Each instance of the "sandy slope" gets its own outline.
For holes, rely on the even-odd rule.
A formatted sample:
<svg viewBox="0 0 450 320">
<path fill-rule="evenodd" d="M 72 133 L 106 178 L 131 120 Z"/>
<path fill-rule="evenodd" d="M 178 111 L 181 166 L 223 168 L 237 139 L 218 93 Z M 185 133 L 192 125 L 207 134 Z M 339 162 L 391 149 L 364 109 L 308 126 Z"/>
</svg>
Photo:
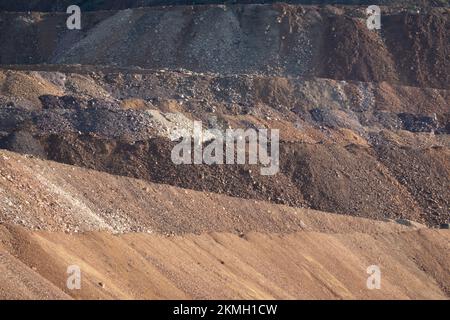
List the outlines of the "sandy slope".
<svg viewBox="0 0 450 320">
<path fill-rule="evenodd" d="M 270 299 L 274 298 L 289 299 L 352 299 L 356 298 L 373 299 L 448 299 L 450 285 L 449 280 L 450 265 L 448 257 L 450 234 L 447 230 L 417 230 L 400 233 L 376 234 L 372 235 L 361 233 L 339 234 L 327 234 L 315 232 L 301 232 L 285 235 L 250 232 L 244 238 L 228 233 L 210 233 L 169 237 L 136 233 L 117 236 L 102 232 L 73 235 L 43 232 L 31 232 L 16 228 L 3 226 L 0 232 L 3 242 L 2 246 L 15 255 L 16 259 L 3 259 L 0 268 L 20 271 L 20 276 L 11 277 L 9 273 L 0 273 L 0 298 L 22 297 L 63 298 L 63 291 L 76 298 L 137 298 L 154 299 L 177 298 Z M 67 267 L 74 264 L 79 265 L 82 271 L 82 289 L 71 291 L 65 288 Z M 367 290 L 366 285 L 366 268 L 373 264 L 379 265 L 382 272 L 381 290 Z M 33 268 L 22 271 L 23 267 L 18 259 Z M 42 280 L 42 276 L 49 280 L 62 291 Z M 46 283 L 39 287 L 38 282 Z"/>
<path fill-rule="evenodd" d="M 141 232 L 167 234 L 177 234 L 215 232 L 231 232 L 240 234 L 251 231 L 278 233 L 290 233 L 303 230 L 336 233 L 362 232 L 367 233 L 379 233 L 410 230 L 408 226 L 398 224 L 391 220 L 384 222 L 274 204 L 269 202 L 243 199 L 205 192 L 200 192 L 152 183 L 142 180 L 122 177 L 39 159 L 1 150 L 0 155 L 0 222 L 17 224 L 33 230 L 76 232 L 101 230 L 117 233 Z"/>
<path fill-rule="evenodd" d="M 408 226 L 389 221 L 385 222 L 326 213 L 181 189 L 64 165 L 1 151 L 2 164 L 0 182 L 0 298 L 29 298 L 62 299 L 70 296 L 74 298 L 144 298 L 153 299 L 176 298 L 274 298 L 331 299 L 426 298 L 447 299 L 449 295 L 450 259 L 449 255 L 450 231 L 427 228 L 417 224 Z M 82 290 L 71 291 L 66 288 L 67 266 L 76 264 L 82 269 Z M 382 286 L 380 290 L 367 290 L 366 285 L 366 267 L 378 264 L 382 271 Z M 108 203 L 119 211 L 124 208 L 120 215 L 115 216 L 108 211 Z"/>
</svg>

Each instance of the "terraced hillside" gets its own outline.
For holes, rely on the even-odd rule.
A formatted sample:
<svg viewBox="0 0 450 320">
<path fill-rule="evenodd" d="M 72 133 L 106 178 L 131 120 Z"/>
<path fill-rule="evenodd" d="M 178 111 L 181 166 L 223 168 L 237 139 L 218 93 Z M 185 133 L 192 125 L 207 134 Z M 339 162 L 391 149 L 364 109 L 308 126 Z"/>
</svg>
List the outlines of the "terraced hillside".
<svg viewBox="0 0 450 320">
<path fill-rule="evenodd" d="M 107 2 L 89 7 L 82 3 L 82 30 L 67 30 L 64 2 L 34 1 L 26 12 L 18 1 L 0 5 L 0 122 L 0 195 L 0 298 L 152 298 L 227 298 L 449 299 L 450 256 L 448 224 L 450 220 L 450 9 L 439 1 L 426 3 L 402 1 L 382 7 L 382 30 L 368 30 L 364 5 L 235 4 L 222 4 L 158 6 L 154 1 Z M 192 133 L 193 121 L 203 121 L 203 130 L 250 129 L 280 129 L 279 172 L 266 176 L 260 174 L 260 165 L 222 164 L 177 165 L 170 159 L 180 131 Z M 66 285 L 67 265 L 79 265 L 84 275 L 82 290 L 69 290 Z M 382 290 L 368 290 L 366 267 L 379 264 L 383 272 Z"/>
<path fill-rule="evenodd" d="M 0 145 L 15 152 L 30 153 L 43 158 L 103 171 L 203 191 L 208 191 L 339 213 L 375 218 L 407 218 L 434 226 L 449 220 L 449 139 L 448 90 L 322 79 L 288 78 L 246 75 L 236 76 L 220 76 L 187 72 L 153 71 L 129 71 L 91 68 L 88 75 L 78 68 L 61 67 L 59 72 L 4 70 L 1 96 L 7 107 L 3 108 L 0 115 L 5 126 Z M 206 124 L 220 128 L 277 128 L 281 129 L 280 170 L 278 175 L 263 177 L 255 166 L 229 165 L 176 165 L 169 161 L 174 143 L 169 136 L 178 127 L 189 126 L 192 119 L 202 120 Z M 47 67 L 32 67 L 38 70 Z"/>
<path fill-rule="evenodd" d="M 388 9 L 383 16 L 383 27 L 379 32 L 367 29 L 365 7 L 323 7 L 276 4 L 272 5 L 188 6 L 144 8 L 118 11 L 84 12 L 83 17 L 83 27 L 81 31 L 68 30 L 66 26 L 67 13 L 2 13 L 0 17 L 1 37 L 0 63 L 5 64 L 33 64 L 42 63 L 132 66 L 147 68 L 182 68 L 199 72 L 213 72 L 223 74 L 250 73 L 263 73 L 271 76 L 278 75 L 322 77 L 341 80 L 380 81 L 408 85 L 440 88 L 447 89 L 449 81 L 449 42 L 448 8 L 432 8 L 423 12 Z"/>
<path fill-rule="evenodd" d="M 1 228 L 0 261 L 0 298 L 57 299 L 80 298 L 87 299 L 135 298 L 144 299 L 231 299 L 324 299 L 448 299 L 450 285 L 448 275 L 450 271 L 448 256 L 450 233 L 446 230 L 431 230 L 420 224 L 403 225 L 393 221 L 383 222 L 273 204 L 262 201 L 253 201 L 165 186 L 50 162 L 0 151 Z M 378 263 L 383 269 L 382 290 L 368 290 L 366 286 L 366 267 Z M 69 290 L 66 286 L 68 265 L 80 265 L 83 279 L 81 290 Z"/>
</svg>

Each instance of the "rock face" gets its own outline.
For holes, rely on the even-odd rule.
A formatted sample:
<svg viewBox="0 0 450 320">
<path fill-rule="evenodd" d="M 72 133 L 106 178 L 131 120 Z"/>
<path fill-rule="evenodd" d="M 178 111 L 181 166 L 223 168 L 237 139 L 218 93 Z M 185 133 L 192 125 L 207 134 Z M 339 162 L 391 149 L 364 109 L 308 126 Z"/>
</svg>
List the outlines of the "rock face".
<svg viewBox="0 0 450 320">
<path fill-rule="evenodd" d="M 271 5 L 189 6 L 162 7 L 84 14 L 82 31 L 73 31 L 66 28 L 67 14 L 18 14 L 4 13 L 0 15 L 1 36 L 0 63 L 5 64 L 25 64 L 48 63 L 98 65 L 136 66 L 144 68 L 183 68 L 197 72 L 236 73 L 260 73 L 272 75 L 313 76 L 344 80 L 373 81 L 387 81 L 406 85 L 447 88 L 449 81 L 449 33 L 448 8 L 434 8 L 420 14 L 392 10 L 383 15 L 383 29 L 379 31 L 369 30 L 366 25 L 365 7 L 348 7 L 336 9 L 277 4 Z"/>
</svg>

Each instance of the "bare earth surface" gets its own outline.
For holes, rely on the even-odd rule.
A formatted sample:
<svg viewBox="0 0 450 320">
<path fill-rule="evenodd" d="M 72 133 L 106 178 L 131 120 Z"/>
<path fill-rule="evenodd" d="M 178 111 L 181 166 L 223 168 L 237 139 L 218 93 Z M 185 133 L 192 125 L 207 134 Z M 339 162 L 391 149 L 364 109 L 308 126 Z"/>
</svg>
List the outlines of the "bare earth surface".
<svg viewBox="0 0 450 320">
<path fill-rule="evenodd" d="M 417 223 L 401 224 L 391 221 L 384 222 L 320 212 L 185 190 L 68 166 L 1 151 L 2 166 L 0 188 L 2 194 L 0 238 L 1 298 L 43 298 L 47 299 L 76 298 L 103 299 L 117 298 L 162 299 L 166 298 L 269 299 L 356 299 L 448 299 L 450 286 L 448 275 L 450 268 L 449 258 L 450 234 L 447 230 L 430 229 Z M 382 290 L 368 290 L 366 286 L 366 268 L 374 264 L 382 267 Z M 66 286 L 68 265 L 79 265 L 82 271 L 82 289 L 71 291 Z M 110 206 L 118 210 L 113 214 L 105 214 Z M 121 211 L 120 202 L 128 209 Z M 30 199 L 40 199 L 32 204 Z"/>
<path fill-rule="evenodd" d="M 450 299 L 450 109 L 450 11 L 447 0 L 425 1 L 419 0 L 377 1 L 382 7 L 382 30 L 367 29 L 365 7 L 346 0 L 346 5 L 301 5 L 295 0 L 290 4 L 234 4 L 190 5 L 174 0 L 174 6 L 159 6 L 159 0 L 79 2 L 83 9 L 82 31 L 67 29 L 67 16 L 61 2 L 37 1 L 3 1 L 0 5 L 0 221 L 0 299 L 424 299 Z M 174 165 L 170 155 L 179 138 L 178 131 L 192 132 L 193 120 L 202 121 L 204 129 L 280 129 L 280 165 L 278 174 L 263 177 L 256 165 Z M 81 290 L 67 289 L 67 267 L 74 265 L 81 267 Z M 374 265 L 381 267 L 381 289 L 367 289 L 368 267 Z"/>
<path fill-rule="evenodd" d="M 116 236 L 102 232 L 92 232 L 76 235 L 42 232 L 35 232 L 4 226 L 0 230 L 3 240 L 1 253 L 1 281 L 0 298 L 46 298 L 57 299 L 69 296 L 76 298 L 101 299 L 119 298 L 158 299 L 331 299 L 448 299 L 449 287 L 448 274 L 450 266 L 448 262 L 449 232 L 425 229 L 375 234 L 354 232 L 342 234 L 331 234 L 305 231 L 285 235 L 250 232 L 244 238 L 228 233 L 210 233 L 169 237 L 138 233 Z M 381 290 L 368 290 L 366 286 L 366 268 L 374 263 L 380 265 L 382 272 Z M 82 271 L 82 289 L 71 291 L 66 288 L 67 267 L 74 264 L 79 265 Z"/>
</svg>

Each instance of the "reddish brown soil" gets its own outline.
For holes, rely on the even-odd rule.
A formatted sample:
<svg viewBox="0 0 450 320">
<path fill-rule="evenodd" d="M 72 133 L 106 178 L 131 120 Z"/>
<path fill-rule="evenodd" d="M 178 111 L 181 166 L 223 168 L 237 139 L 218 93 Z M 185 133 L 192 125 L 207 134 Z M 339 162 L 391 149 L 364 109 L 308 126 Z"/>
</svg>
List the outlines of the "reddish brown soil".
<svg viewBox="0 0 450 320">
<path fill-rule="evenodd" d="M 448 172 L 449 154 L 447 148 L 430 148 L 417 151 L 410 149 L 406 152 L 401 148 L 393 146 L 378 150 L 378 155 L 371 149 L 354 145 L 345 146 L 321 144 L 283 143 L 280 149 L 280 173 L 273 176 L 260 176 L 259 166 L 237 165 L 176 165 L 169 161 L 172 147 L 176 144 L 164 139 L 155 139 L 131 144 L 124 141 L 99 139 L 91 136 L 66 135 L 62 137 L 50 136 L 42 140 L 48 159 L 120 175 L 124 175 L 201 191 L 221 193 L 237 197 L 258 199 L 300 207 L 305 206 L 320 210 L 380 219 L 387 218 L 405 218 L 433 225 L 446 222 L 449 217 L 449 203 Z"/>
<path fill-rule="evenodd" d="M 447 229 L 450 218 L 450 24 L 448 7 L 440 7 L 435 0 L 418 9 L 416 1 L 404 0 L 382 9 L 382 30 L 372 31 L 365 26 L 365 6 L 246 5 L 149 7 L 118 11 L 92 11 L 83 6 L 82 31 L 68 31 L 65 13 L 0 12 L 0 149 L 0 169 L 0 299 L 201 299 L 449 299 L 450 237 Z M 174 165 L 169 156 L 175 142 L 168 139 L 176 128 L 187 129 L 194 119 L 203 121 L 205 128 L 280 129 L 280 172 L 273 176 L 262 176 L 257 165 Z M 78 264 L 82 272 L 82 290 L 70 291 L 66 286 L 68 265 Z M 381 290 L 368 290 L 366 268 L 371 265 L 379 265 L 382 272 Z M 56 11 L 44 0 L 28 4 Z M 112 8 L 118 8 L 119 2 L 111 1 Z M 135 0 L 120 3 L 134 6 Z"/>
<path fill-rule="evenodd" d="M 99 232 L 76 235 L 41 232 L 37 233 L 1 225 L 0 234 L 2 239 L 9 239 L 0 245 L 0 270 L 7 270 L 0 273 L 0 297 L 4 299 L 60 299 L 69 296 L 80 299 L 312 299 L 448 299 L 450 285 L 448 281 L 449 262 L 444 253 L 448 250 L 449 232 L 428 230 L 413 231 L 372 235 L 359 233 L 341 234 L 327 234 L 311 232 L 302 232 L 289 235 L 250 233 L 244 238 L 227 233 L 215 233 L 170 237 L 142 234 L 133 234 L 117 236 Z M 369 290 L 366 286 L 367 275 L 366 268 L 374 264 L 380 265 L 382 276 L 381 290 Z M 81 268 L 81 290 L 67 290 L 67 266 L 76 264 Z"/>
<path fill-rule="evenodd" d="M 449 232 L 411 223 L 384 222 L 333 214 L 174 188 L 22 156 L 8 152 L 1 152 L 0 205 L 0 298 L 5 299 L 113 299 L 202 299 L 293 299 L 449 299 Z M 367 267 L 374 264 L 380 266 L 382 273 L 381 290 L 367 290 Z M 66 288 L 67 268 L 71 265 L 78 265 L 82 273 L 81 290 L 70 290 Z"/>
</svg>

